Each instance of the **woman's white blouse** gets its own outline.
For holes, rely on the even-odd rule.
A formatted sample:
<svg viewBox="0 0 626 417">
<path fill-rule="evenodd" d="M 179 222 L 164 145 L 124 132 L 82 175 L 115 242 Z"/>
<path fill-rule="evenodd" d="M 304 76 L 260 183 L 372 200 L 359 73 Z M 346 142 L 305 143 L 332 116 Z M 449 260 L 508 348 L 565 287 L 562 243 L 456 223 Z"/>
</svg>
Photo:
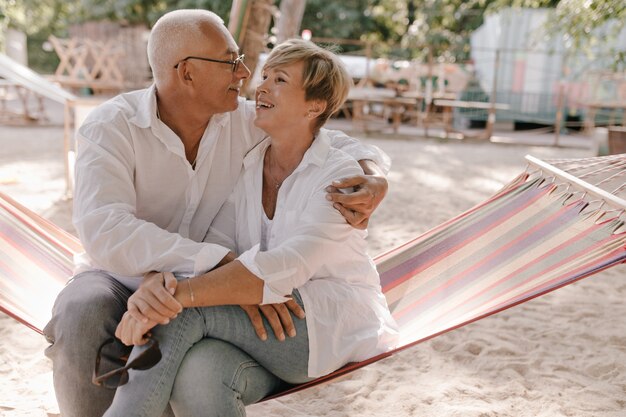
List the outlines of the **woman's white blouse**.
<svg viewBox="0 0 626 417">
<path fill-rule="evenodd" d="M 296 169 L 283 183 L 278 194 L 275 213 L 267 242 L 267 250 L 260 251 L 263 211 L 261 200 L 263 159 L 270 140 L 263 141 L 246 156 L 242 173 L 232 194 L 220 210 L 211 227 L 205 241 L 219 243 L 232 249 L 239 254 L 238 260 L 254 274 L 265 281 L 263 304 L 284 302 L 294 289 L 299 289 L 306 312 L 310 351 L 308 373 L 313 378 L 332 372 L 348 362 L 359 361 L 387 351 L 396 344 L 397 326 L 390 314 L 381 288 L 375 266 L 366 249 L 366 231 L 352 228 L 326 198 L 325 188 L 335 179 L 363 174 L 356 160 L 339 150 L 331 148 L 328 136 L 320 132 Z"/>
</svg>

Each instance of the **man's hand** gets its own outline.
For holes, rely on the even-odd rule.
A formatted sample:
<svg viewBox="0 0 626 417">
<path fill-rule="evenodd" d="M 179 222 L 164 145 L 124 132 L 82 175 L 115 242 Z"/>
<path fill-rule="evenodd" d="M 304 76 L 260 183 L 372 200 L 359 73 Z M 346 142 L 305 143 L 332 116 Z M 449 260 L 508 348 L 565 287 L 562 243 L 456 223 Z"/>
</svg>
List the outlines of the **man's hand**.
<svg viewBox="0 0 626 417">
<path fill-rule="evenodd" d="M 326 188 L 328 200 L 334 202 L 333 206 L 343 215 L 349 224 L 358 229 L 366 229 L 372 214 L 386 195 L 388 187 L 388 183 L 385 177 L 381 175 L 360 175 L 353 177 L 333 181 L 332 185 Z M 352 192 L 343 193 L 340 189 L 355 190 Z"/>
<path fill-rule="evenodd" d="M 115 331 L 115 336 L 128 346 L 133 345 L 142 345 L 148 342 L 148 340 L 145 336 L 157 323 L 153 321 L 149 321 L 145 323 L 137 320 L 127 311 L 123 316 Z"/>
<path fill-rule="evenodd" d="M 135 293 L 129 297 L 127 306 L 129 314 L 136 320 L 145 324 L 151 322 L 166 324 L 178 314 L 182 311 L 182 305 L 173 297 L 177 283 L 177 281 L 173 274 L 169 272 L 160 273 L 156 272 L 150 272 L 145 275 L 142 283 Z"/>
<path fill-rule="evenodd" d="M 304 310 L 294 300 L 290 300 L 282 304 L 254 305 L 242 305 L 240 306 L 248 315 L 258 337 L 263 341 L 267 340 L 267 333 L 262 320 L 261 311 L 268 321 L 277 339 L 281 341 L 285 341 L 285 332 L 291 337 L 295 337 L 296 333 L 290 311 L 297 317 L 301 319 L 305 318 Z"/>
</svg>

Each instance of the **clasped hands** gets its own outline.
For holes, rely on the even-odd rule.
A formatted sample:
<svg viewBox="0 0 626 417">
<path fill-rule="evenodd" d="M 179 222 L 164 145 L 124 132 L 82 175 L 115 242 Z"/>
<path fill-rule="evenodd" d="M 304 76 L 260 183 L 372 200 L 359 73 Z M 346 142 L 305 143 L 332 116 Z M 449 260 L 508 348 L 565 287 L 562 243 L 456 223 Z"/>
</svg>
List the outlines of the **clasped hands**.
<svg viewBox="0 0 626 417">
<path fill-rule="evenodd" d="M 148 340 L 146 336 L 151 328 L 159 324 L 166 324 L 173 319 L 182 311 L 183 307 L 173 296 L 178 282 L 171 272 L 151 272 L 145 274 L 143 282 L 137 290 L 128 300 L 128 310 L 123 316 L 115 332 L 116 337 L 127 345 L 144 345 Z M 300 319 L 305 317 L 304 311 L 293 299 L 281 304 L 255 305 L 241 305 L 240 307 L 246 312 L 257 335 L 262 340 L 267 340 L 267 333 L 263 321 L 264 316 L 278 340 L 285 340 L 286 335 L 292 337 L 296 335 L 295 327 L 290 312 Z"/>
</svg>

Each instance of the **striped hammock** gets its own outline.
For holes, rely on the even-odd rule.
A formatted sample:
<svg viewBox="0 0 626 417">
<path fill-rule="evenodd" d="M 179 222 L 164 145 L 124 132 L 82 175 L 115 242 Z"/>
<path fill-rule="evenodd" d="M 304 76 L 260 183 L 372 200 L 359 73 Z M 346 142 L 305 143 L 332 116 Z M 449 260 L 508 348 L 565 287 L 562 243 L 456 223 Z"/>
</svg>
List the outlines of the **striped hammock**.
<svg viewBox="0 0 626 417">
<path fill-rule="evenodd" d="M 626 230 L 623 219 L 626 203 L 619 195 L 624 189 L 624 184 L 607 192 L 582 180 L 601 177 L 595 182 L 606 187 L 626 175 L 626 154 L 616 156 L 578 160 L 551 161 L 551 165 L 527 156 L 530 168 L 491 198 L 475 207 L 376 259 L 382 286 L 392 313 L 399 324 L 401 336 L 400 344 L 395 352 L 552 291 L 612 266 L 626 261 Z M 82 248 L 76 239 L 7 197 L 0 195 L 0 308 L 39 333 L 48 320 L 53 301 L 72 271 L 72 256 Z M 348 365 L 331 374 L 277 395 L 283 395 L 339 376 L 393 354 L 389 352 L 362 362 Z"/>
</svg>

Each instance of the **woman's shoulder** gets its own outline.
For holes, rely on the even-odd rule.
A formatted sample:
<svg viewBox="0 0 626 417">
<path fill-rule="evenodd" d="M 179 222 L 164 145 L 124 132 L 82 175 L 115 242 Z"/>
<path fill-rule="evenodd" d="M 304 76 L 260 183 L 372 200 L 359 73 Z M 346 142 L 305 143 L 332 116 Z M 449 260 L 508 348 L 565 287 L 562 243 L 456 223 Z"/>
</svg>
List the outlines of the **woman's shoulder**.
<svg viewBox="0 0 626 417">
<path fill-rule="evenodd" d="M 357 161 L 352 156 L 341 150 L 336 148 L 330 147 L 326 160 L 322 168 L 324 172 L 332 175 L 334 172 L 337 176 L 337 178 L 352 175 L 358 175 L 363 174 L 362 169 Z"/>
<path fill-rule="evenodd" d="M 307 171 L 306 179 L 308 188 L 313 192 L 321 192 L 325 195 L 325 190 L 333 181 L 345 178 L 364 174 L 361 168 L 356 160 L 346 153 L 340 150 L 330 147 L 323 163 L 314 165 Z"/>
</svg>

